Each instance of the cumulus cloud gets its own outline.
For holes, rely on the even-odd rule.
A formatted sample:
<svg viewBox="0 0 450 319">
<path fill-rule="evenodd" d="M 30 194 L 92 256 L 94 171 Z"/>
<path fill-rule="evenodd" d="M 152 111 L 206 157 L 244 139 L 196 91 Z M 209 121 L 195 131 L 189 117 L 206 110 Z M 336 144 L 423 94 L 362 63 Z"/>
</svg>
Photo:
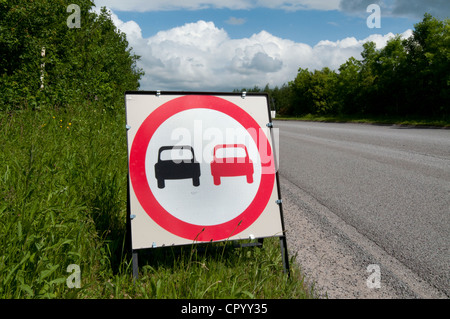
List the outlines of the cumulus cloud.
<svg viewBox="0 0 450 319">
<path fill-rule="evenodd" d="M 135 53 L 141 56 L 139 66 L 147 73 L 141 82 L 141 89 L 148 90 L 191 90 L 214 91 L 229 91 L 237 88 L 257 86 L 263 87 L 268 83 L 272 86 L 279 86 L 294 79 L 299 68 L 321 69 L 325 66 L 335 70 L 350 57 L 354 56 L 359 60 L 363 42 L 374 41 L 379 49 L 384 46 L 389 39 L 395 36 L 391 33 L 384 35 L 372 35 L 365 39 L 359 40 L 353 37 L 347 38 L 337 41 L 321 41 L 314 46 L 277 37 L 264 30 L 247 38 L 231 39 L 226 31 L 222 28 L 218 28 L 214 23 L 200 20 L 194 23 L 188 23 L 182 26 L 162 31 L 148 38 L 143 38 L 139 25 L 133 21 L 123 22 L 113 13 L 112 18 L 117 27 L 126 34 L 127 38 Z M 402 37 L 408 37 L 412 31 L 408 30 Z"/>
</svg>

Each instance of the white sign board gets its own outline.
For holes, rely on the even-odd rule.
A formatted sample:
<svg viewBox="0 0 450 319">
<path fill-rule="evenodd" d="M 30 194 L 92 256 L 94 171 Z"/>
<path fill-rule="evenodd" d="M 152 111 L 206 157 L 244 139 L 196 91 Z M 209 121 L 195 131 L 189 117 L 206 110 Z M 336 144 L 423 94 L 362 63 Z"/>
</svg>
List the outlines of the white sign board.
<svg viewBox="0 0 450 319">
<path fill-rule="evenodd" d="M 279 198 L 274 151 L 271 129 L 267 127 L 270 119 L 267 95 L 261 94 L 242 96 L 238 94 L 207 94 L 203 93 L 149 92 L 126 92 L 127 136 L 130 192 L 131 236 L 133 249 L 190 244 L 194 242 L 202 242 L 283 236 L 282 216 L 278 202 Z"/>
</svg>

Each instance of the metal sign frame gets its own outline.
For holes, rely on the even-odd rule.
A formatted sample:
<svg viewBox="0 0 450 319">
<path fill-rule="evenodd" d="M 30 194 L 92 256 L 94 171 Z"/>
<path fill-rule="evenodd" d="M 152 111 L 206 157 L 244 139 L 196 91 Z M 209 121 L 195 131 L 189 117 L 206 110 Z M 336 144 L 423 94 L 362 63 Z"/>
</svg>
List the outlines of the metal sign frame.
<svg viewBox="0 0 450 319">
<path fill-rule="evenodd" d="M 243 92 L 239 93 L 219 92 L 191 92 L 169 91 L 125 91 L 125 104 L 126 108 L 129 96 L 133 96 L 152 95 L 157 97 L 166 96 L 170 97 L 175 96 L 201 96 L 224 97 L 239 97 L 243 99 L 247 97 L 264 97 L 267 105 L 267 115 L 268 121 L 265 126 L 269 129 L 269 138 L 273 145 L 274 141 L 272 117 L 269 102 L 268 93 L 263 93 Z M 257 239 L 256 243 L 237 245 L 234 247 L 257 246 L 261 246 L 265 238 L 274 237 L 279 237 L 283 267 L 286 274 L 290 276 L 289 265 L 289 261 L 285 231 L 283 212 L 278 172 L 276 168 L 274 179 L 276 191 L 276 203 L 279 208 L 279 215 L 281 226 L 281 232 L 270 236 L 256 236 L 250 235 L 250 239 Z M 133 247 L 133 232 L 132 221 L 135 216 L 132 210 L 130 197 L 135 196 L 130 175 L 130 151 L 131 147 L 127 131 L 128 164 L 127 193 L 127 237 L 128 245 L 131 249 L 132 253 L 133 273 L 134 278 L 138 279 L 138 251 L 141 249 L 148 249 L 155 248 L 157 245 L 140 248 Z M 215 240 L 212 242 L 229 241 L 238 242 L 249 238 L 226 238 L 228 239 Z M 279 167 L 277 161 L 276 147 L 272 147 L 272 151 L 275 168 Z M 126 126 L 128 132 L 131 128 L 128 121 L 128 110 L 126 109 L 127 123 Z M 164 181 L 160 184 L 158 179 L 158 188 L 164 188 Z M 194 241 L 189 241 L 189 244 L 200 243 L 204 243 L 208 241 L 198 242 Z M 161 147 L 160 152 L 169 149 L 169 147 Z M 196 183 L 193 177 L 194 187 L 198 180 L 198 175 Z M 192 149 L 193 163 L 195 160 Z M 182 243 L 176 245 L 185 245 Z"/>
</svg>

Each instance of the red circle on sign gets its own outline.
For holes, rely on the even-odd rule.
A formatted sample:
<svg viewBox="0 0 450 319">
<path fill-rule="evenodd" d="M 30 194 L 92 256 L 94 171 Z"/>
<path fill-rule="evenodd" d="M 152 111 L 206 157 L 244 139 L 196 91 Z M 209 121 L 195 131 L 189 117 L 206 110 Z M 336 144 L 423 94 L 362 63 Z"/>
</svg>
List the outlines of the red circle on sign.
<svg viewBox="0 0 450 319">
<path fill-rule="evenodd" d="M 164 209 L 155 197 L 151 190 L 146 176 L 145 163 L 146 154 L 149 143 L 157 129 L 170 117 L 180 112 L 192 109 L 209 109 L 221 112 L 231 117 L 242 125 L 247 131 L 251 129 L 259 132 L 260 127 L 251 116 L 238 106 L 224 99 L 213 96 L 201 95 L 187 95 L 169 101 L 154 110 L 144 121 L 136 133 L 130 152 L 130 161 L 129 165 L 130 177 L 134 192 L 142 207 L 152 220 L 167 231 L 177 236 L 187 239 L 199 241 L 223 240 L 242 232 L 257 220 L 266 207 L 272 193 L 275 177 L 275 171 L 271 170 L 262 174 L 258 191 L 249 206 L 238 216 L 226 222 L 215 225 L 199 225 L 188 223 L 177 218 Z M 268 154 L 272 154 L 268 140 L 264 133 L 251 134 L 256 145 L 267 145 L 267 154 L 263 154 L 258 150 L 261 158 L 266 158 Z M 273 166 L 272 160 L 269 165 Z"/>
</svg>

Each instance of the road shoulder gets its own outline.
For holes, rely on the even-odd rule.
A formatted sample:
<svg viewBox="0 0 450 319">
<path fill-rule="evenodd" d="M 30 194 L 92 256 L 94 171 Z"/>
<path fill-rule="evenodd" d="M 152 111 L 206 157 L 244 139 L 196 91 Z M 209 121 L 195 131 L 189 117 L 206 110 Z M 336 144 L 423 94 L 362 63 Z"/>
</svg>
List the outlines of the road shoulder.
<svg viewBox="0 0 450 319">
<path fill-rule="evenodd" d="M 298 262 L 309 283 L 314 286 L 315 290 L 321 298 L 338 299 L 387 299 L 410 298 L 448 298 L 444 294 L 427 284 L 399 262 L 390 256 L 381 248 L 361 234 L 353 227 L 347 224 L 323 205 L 282 176 L 280 176 L 280 184 L 283 201 L 283 209 L 287 235 L 288 247 L 291 254 L 296 254 Z"/>
</svg>

